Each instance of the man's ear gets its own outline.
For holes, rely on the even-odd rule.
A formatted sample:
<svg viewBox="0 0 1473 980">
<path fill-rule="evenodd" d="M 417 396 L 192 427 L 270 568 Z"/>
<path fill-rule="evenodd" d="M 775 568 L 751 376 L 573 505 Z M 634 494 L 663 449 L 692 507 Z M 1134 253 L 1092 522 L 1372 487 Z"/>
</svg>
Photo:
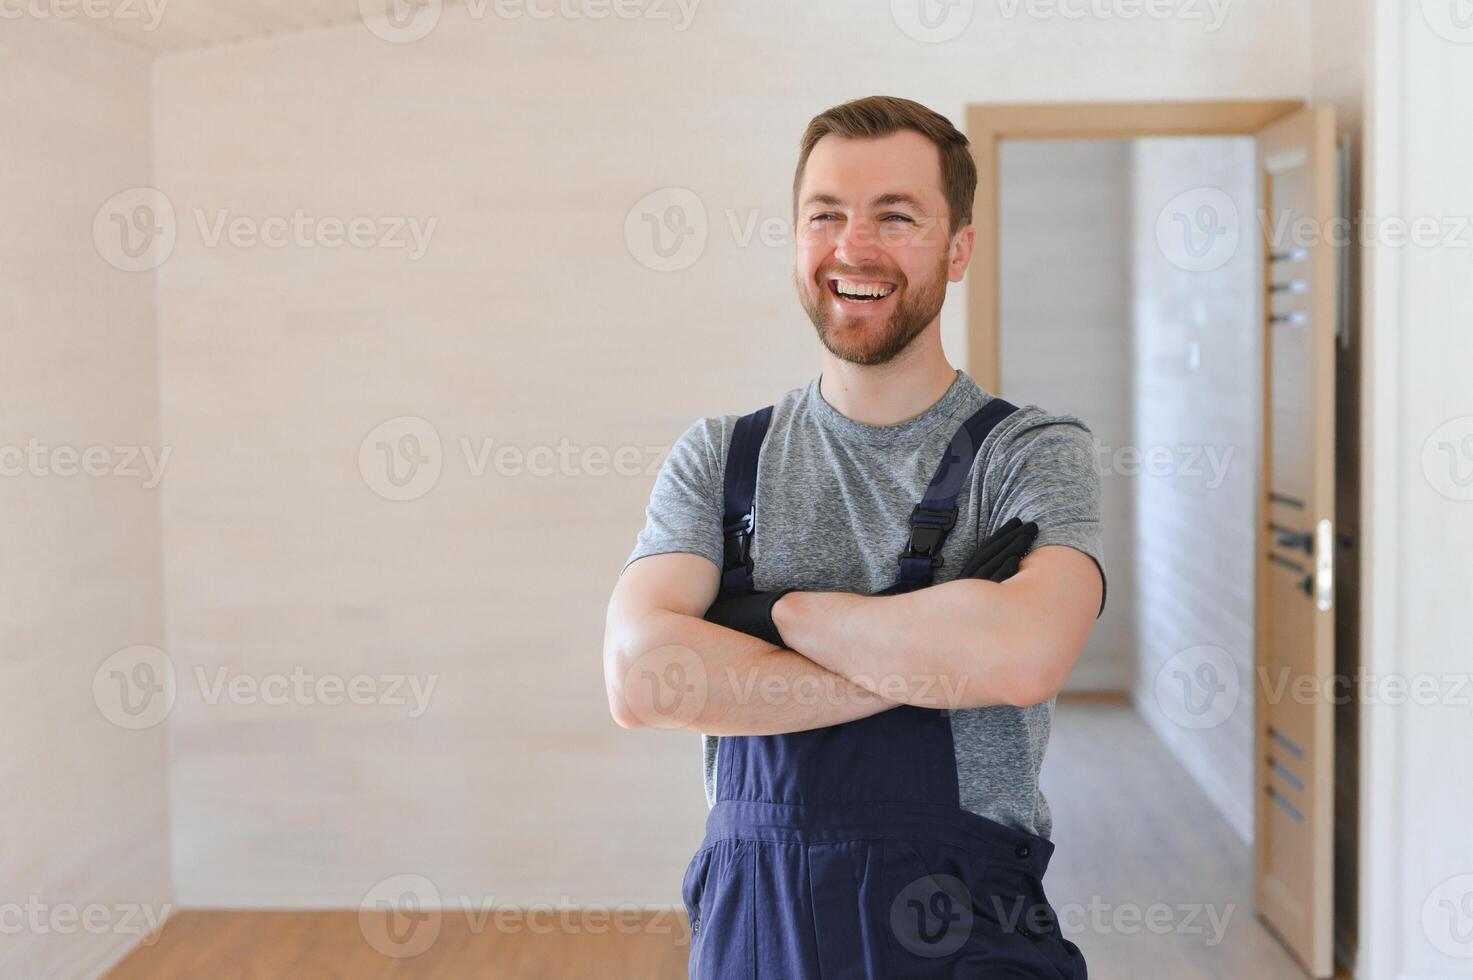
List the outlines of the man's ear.
<svg viewBox="0 0 1473 980">
<path fill-rule="evenodd" d="M 975 227 L 971 224 L 967 224 L 953 237 L 951 242 L 948 269 L 948 281 L 958 282 L 962 280 L 970 261 L 975 243 Z"/>
</svg>

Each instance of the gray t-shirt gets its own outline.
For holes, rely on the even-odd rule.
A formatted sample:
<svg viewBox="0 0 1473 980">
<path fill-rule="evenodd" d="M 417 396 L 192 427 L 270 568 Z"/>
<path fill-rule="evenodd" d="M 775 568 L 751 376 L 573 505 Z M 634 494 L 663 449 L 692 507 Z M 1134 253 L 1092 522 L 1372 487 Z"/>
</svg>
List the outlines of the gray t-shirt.
<svg viewBox="0 0 1473 980">
<path fill-rule="evenodd" d="M 993 398 L 961 370 L 942 398 L 917 417 L 894 425 L 872 426 L 846 417 L 820 395 L 820 376 L 777 400 L 760 457 L 755 500 L 757 527 L 752 547 L 754 587 L 762 592 L 784 588 L 869 594 L 893 585 L 908 536 L 908 523 L 957 427 Z M 1091 430 L 1076 416 L 1050 414 L 1031 403 L 999 423 L 982 444 L 957 502 L 959 517 L 944 546 L 935 583 L 951 580 L 983 539 L 1011 517 L 1036 521 L 1040 529 L 1033 548 L 1065 544 L 1093 557 L 1104 578 L 1098 473 Z M 993 820 L 1046 838 L 1051 835 L 1051 812 L 1037 785 L 1054 706 L 1053 699 L 1031 707 L 996 706 L 950 711 L 962 807 Z M 737 415 L 701 418 L 680 436 L 656 477 L 643 528 L 625 565 L 648 555 L 676 552 L 699 554 L 721 567 L 724 467 Z M 717 737 L 702 735 L 707 805 L 715 805 Z"/>
</svg>

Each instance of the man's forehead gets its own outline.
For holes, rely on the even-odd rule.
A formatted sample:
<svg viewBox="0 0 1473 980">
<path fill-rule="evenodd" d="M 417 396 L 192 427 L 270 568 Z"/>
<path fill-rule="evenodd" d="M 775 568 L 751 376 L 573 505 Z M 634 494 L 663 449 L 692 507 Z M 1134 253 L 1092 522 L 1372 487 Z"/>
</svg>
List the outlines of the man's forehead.
<svg viewBox="0 0 1473 980">
<path fill-rule="evenodd" d="M 852 201 L 844 194 L 821 189 L 816 189 L 804 197 L 799 205 L 846 206 L 856 203 L 867 203 L 870 207 L 877 208 L 893 206 L 906 206 L 919 210 L 925 210 L 928 203 L 911 193 L 900 191 L 884 191 L 869 197 L 867 202 L 862 195 L 854 195 L 857 199 Z"/>
<path fill-rule="evenodd" d="M 831 134 L 822 138 L 814 147 L 804 167 L 799 203 L 894 205 L 909 203 L 917 207 L 941 200 L 939 153 L 935 145 L 919 133 L 903 130 L 882 138 L 849 139 Z"/>
</svg>

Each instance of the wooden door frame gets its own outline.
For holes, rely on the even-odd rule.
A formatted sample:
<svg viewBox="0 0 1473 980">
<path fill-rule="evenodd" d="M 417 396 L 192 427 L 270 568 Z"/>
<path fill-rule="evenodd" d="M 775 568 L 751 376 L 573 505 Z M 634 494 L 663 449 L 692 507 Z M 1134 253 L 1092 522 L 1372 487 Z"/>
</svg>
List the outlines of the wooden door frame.
<svg viewBox="0 0 1473 980">
<path fill-rule="evenodd" d="M 966 111 L 967 134 L 979 176 L 972 217 L 976 238 L 967 281 L 968 330 L 967 371 L 988 393 L 1003 394 L 1000 389 L 999 222 L 999 145 L 1003 140 L 1126 139 L 1145 137 L 1254 135 L 1267 125 L 1306 106 L 1302 100 L 1001 104 L 969 104 Z"/>
</svg>

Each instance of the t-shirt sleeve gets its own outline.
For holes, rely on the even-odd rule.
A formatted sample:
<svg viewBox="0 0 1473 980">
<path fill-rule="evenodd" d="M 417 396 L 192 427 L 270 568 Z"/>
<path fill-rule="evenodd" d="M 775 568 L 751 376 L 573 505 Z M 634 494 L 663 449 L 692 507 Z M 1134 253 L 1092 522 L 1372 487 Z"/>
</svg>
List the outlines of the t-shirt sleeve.
<svg viewBox="0 0 1473 980">
<path fill-rule="evenodd" d="M 701 555 L 720 568 L 723 563 L 722 496 L 724 427 L 721 418 L 705 418 L 693 423 L 678 439 L 664 461 L 656 478 L 646 510 L 645 523 L 624 566 L 649 555 L 681 552 Z"/>
<path fill-rule="evenodd" d="M 988 534 L 1013 516 L 1037 523 L 1039 531 L 1032 548 L 1063 544 L 1085 553 L 1096 562 L 1102 581 L 1102 597 L 1097 619 L 1105 607 L 1106 582 L 1100 500 L 1100 478 L 1091 430 L 1077 416 L 1034 414 L 1001 435 L 1005 439 L 991 455 L 988 477 L 994 489 Z"/>
</svg>

